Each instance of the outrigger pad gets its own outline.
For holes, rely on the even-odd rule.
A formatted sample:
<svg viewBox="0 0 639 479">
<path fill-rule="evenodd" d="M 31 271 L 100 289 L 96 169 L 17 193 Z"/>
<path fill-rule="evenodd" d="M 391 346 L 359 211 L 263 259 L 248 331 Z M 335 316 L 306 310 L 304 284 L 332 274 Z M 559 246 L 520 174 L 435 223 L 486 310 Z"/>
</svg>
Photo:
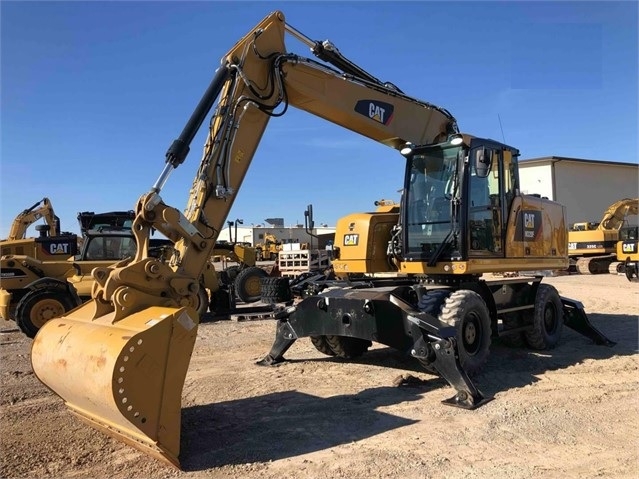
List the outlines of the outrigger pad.
<svg viewBox="0 0 639 479">
<path fill-rule="evenodd" d="M 441 402 L 444 404 L 470 410 L 473 410 L 494 399 L 493 397 L 485 397 L 474 385 L 462 367 L 457 352 L 456 340 L 452 337 L 438 340 L 431 342 L 426 347 L 426 342 L 422 336 L 415 343 L 413 351 L 413 356 L 420 357 L 420 351 L 425 351 L 428 349 L 434 352 L 434 361 L 430 363 L 439 373 L 456 391 L 455 396 Z"/>
<path fill-rule="evenodd" d="M 64 316 L 45 323 L 34 339 L 31 354 L 32 367 L 38 379 L 60 396 L 72 412 L 96 428 L 159 459 L 179 467 L 180 430 L 181 426 L 181 394 L 196 337 L 199 318 L 197 312 L 191 308 L 151 307 L 112 323 L 113 313 L 89 321 L 92 301 Z"/>
<path fill-rule="evenodd" d="M 602 333 L 591 324 L 586 314 L 582 303 L 578 301 L 563 297 L 560 298 L 564 307 L 564 323 L 566 326 L 591 339 L 598 345 L 605 345 L 611 347 L 617 344 L 615 342 L 610 340 Z"/>
</svg>

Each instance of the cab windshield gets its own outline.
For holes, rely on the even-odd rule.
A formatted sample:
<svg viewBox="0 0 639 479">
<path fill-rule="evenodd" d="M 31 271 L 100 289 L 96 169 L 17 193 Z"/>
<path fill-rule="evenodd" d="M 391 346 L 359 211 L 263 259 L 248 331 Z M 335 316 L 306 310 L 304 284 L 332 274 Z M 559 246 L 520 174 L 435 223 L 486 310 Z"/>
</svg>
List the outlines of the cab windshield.
<svg viewBox="0 0 639 479">
<path fill-rule="evenodd" d="M 451 230 L 451 200 L 454 193 L 454 176 L 456 168 L 457 156 L 460 146 L 445 148 L 435 147 L 424 150 L 412 157 L 410 170 L 407 178 L 406 226 L 405 230 L 407 237 L 407 253 L 425 255 L 429 256 L 435 252 Z"/>
</svg>

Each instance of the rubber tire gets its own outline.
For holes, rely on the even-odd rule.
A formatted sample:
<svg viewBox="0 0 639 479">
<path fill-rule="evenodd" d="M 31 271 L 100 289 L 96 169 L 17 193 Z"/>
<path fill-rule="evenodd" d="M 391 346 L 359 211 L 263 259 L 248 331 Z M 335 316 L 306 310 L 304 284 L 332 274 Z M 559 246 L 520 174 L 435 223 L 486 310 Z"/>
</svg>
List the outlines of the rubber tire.
<svg viewBox="0 0 639 479">
<path fill-rule="evenodd" d="M 563 306 L 559 294 L 554 286 L 546 284 L 540 284 L 536 296 L 532 322 L 533 328 L 525 334 L 526 341 L 529 347 L 533 349 L 540 350 L 552 349 L 557 345 L 561 337 L 563 326 Z"/>
<path fill-rule="evenodd" d="M 210 300 L 209 295 L 206 288 L 201 284 L 198 293 L 198 306 L 196 309 L 200 317 L 208 312 Z"/>
<path fill-rule="evenodd" d="M 371 341 L 358 338 L 349 337 L 343 336 L 325 335 L 326 341 L 330 348 L 335 354 L 335 356 L 346 359 L 353 359 L 362 356 L 368 349 L 372 345 Z"/>
<path fill-rule="evenodd" d="M 210 294 L 209 311 L 213 314 L 220 314 L 228 311 L 231 309 L 231 305 L 229 296 L 229 292 L 225 289 L 221 288 Z"/>
<path fill-rule="evenodd" d="M 329 344 L 325 335 L 319 336 L 310 336 L 311 341 L 314 347 L 321 353 L 330 356 L 336 356 L 336 354 L 331 348 Z"/>
<path fill-rule="evenodd" d="M 442 306 L 451 292 L 450 290 L 442 289 L 434 289 L 432 290 L 427 290 L 420 298 L 417 305 L 418 310 L 422 312 L 428 313 L 435 317 L 440 315 Z M 436 368 L 431 365 L 432 363 L 426 358 L 418 358 L 418 360 L 423 369 L 430 374 L 439 375 L 439 373 Z"/>
<path fill-rule="evenodd" d="M 33 290 L 24 295 L 16 306 L 15 317 L 16 322 L 21 331 L 29 338 L 34 338 L 37 333 L 44 323 L 50 319 L 61 316 L 77 306 L 72 297 L 60 290 L 52 290 L 44 288 Z M 46 318 L 42 317 L 38 318 L 34 316 L 38 314 L 42 315 L 46 313 Z M 42 310 L 45 306 L 47 310 Z"/>
<path fill-rule="evenodd" d="M 231 266 L 225 269 L 225 270 L 229 279 L 230 283 L 233 283 L 236 279 L 238 275 L 241 270 L 241 266 Z"/>
<path fill-rule="evenodd" d="M 268 275 L 266 271 L 258 267 L 253 266 L 242 269 L 238 274 L 234 282 L 236 296 L 242 301 L 246 303 L 252 303 L 261 300 L 261 278 L 267 277 Z"/>
<path fill-rule="evenodd" d="M 261 287 L 261 298 L 264 303 L 281 303 L 289 301 L 292 299 L 292 292 L 290 286 L 289 279 L 284 277 L 265 277 L 260 279 Z"/>
<path fill-rule="evenodd" d="M 443 322 L 456 328 L 456 338 L 460 363 L 465 372 L 469 375 L 479 372 L 487 360 L 489 355 L 492 331 L 489 311 L 482 297 L 476 292 L 469 290 L 457 290 L 447 297 L 443 306 L 439 319 Z"/>
</svg>

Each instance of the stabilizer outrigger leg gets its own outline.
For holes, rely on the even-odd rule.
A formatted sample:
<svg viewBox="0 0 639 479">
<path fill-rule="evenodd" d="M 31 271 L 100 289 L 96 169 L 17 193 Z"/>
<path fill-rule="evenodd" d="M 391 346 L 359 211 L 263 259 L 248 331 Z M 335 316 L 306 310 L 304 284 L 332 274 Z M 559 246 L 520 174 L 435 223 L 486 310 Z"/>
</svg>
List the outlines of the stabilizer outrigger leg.
<svg viewBox="0 0 639 479">
<path fill-rule="evenodd" d="M 276 338 L 268 354 L 261 360 L 255 363 L 262 366 L 268 366 L 277 364 L 282 362 L 285 360 L 283 356 L 297 339 L 298 337 L 287 319 L 288 317 L 295 309 L 293 306 L 288 308 L 284 308 L 274 313 L 274 316 L 278 321 L 276 329 Z"/>
<path fill-rule="evenodd" d="M 274 315 L 278 320 L 275 340 L 268 354 L 256 364 L 261 365 L 274 365 L 284 361 L 284 354 L 298 338 L 316 335 L 350 336 L 377 341 L 392 347 L 402 348 L 412 344 L 411 354 L 434 368 L 456 391 L 456 395 L 442 403 L 466 409 L 474 409 L 493 399 L 485 397 L 473 384 L 461 366 L 455 336 L 456 332 L 455 328 L 444 324 L 426 313 L 417 312 L 402 302 L 395 299 L 382 302 L 379 308 L 366 296 L 375 293 L 370 290 L 365 292 L 352 292 L 350 298 L 336 297 L 307 300 L 299 305 L 281 309 Z M 387 321 L 389 315 L 396 315 L 397 321 Z M 380 324 L 386 324 L 386 330 L 380 330 Z M 353 335 L 351 329 L 357 328 L 358 334 Z M 383 292 L 385 298 L 389 293 Z M 389 328 L 396 328 L 391 332 Z"/>
<path fill-rule="evenodd" d="M 611 347 L 617 343 L 610 340 L 602 333 L 591 324 L 586 314 L 582 303 L 578 301 L 563 297 L 560 297 L 564 308 L 564 323 L 566 326 L 591 339 L 598 345 L 605 345 Z"/>
<path fill-rule="evenodd" d="M 470 410 L 475 409 L 492 400 L 492 397 L 485 397 L 474 385 L 462 367 L 459 358 L 455 337 L 437 338 L 427 333 L 419 324 L 422 320 L 414 316 L 407 317 L 413 324 L 413 337 L 417 337 L 411 354 L 418 359 L 427 360 L 456 391 L 456 395 L 441 402 L 448 405 Z M 450 333 L 454 334 L 454 328 L 450 328 Z M 428 342 L 425 338 L 429 338 Z"/>
</svg>

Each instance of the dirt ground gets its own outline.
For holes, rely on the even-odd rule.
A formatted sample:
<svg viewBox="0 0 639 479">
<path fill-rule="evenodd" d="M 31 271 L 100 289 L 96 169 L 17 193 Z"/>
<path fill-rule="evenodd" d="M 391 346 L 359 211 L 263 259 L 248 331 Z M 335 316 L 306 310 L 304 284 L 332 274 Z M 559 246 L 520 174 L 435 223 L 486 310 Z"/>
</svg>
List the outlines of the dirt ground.
<svg viewBox="0 0 639 479">
<path fill-rule="evenodd" d="M 406 478 L 639 478 L 638 341 L 639 283 L 629 283 L 623 276 L 554 276 L 543 280 L 556 286 L 561 295 L 582 301 L 593 325 L 617 343 L 614 347 L 596 346 L 588 339 L 566 328 L 558 348 L 544 353 L 509 348 L 494 341 L 489 362 L 473 383 L 494 400 L 471 412 L 441 404 L 455 393 L 442 379 L 424 373 L 414 361 L 378 344 L 359 360 L 347 362 L 329 358 L 316 351 L 307 338 L 297 341 L 285 356 L 289 361 L 271 368 L 254 365 L 270 350 L 276 324 L 270 319 L 202 323 L 183 391 L 182 409 L 181 472 L 85 425 L 68 412 L 60 399 L 43 386 L 32 373 L 29 358 L 31 341 L 20 333 L 13 323 L 0 321 L 1 392 L 0 397 L 0 476 L 4 478 L 76 477 L 107 478 L 349 478 L 401 477 Z M 421 380 L 411 386 L 394 387 L 395 378 L 408 373 Z"/>
</svg>

